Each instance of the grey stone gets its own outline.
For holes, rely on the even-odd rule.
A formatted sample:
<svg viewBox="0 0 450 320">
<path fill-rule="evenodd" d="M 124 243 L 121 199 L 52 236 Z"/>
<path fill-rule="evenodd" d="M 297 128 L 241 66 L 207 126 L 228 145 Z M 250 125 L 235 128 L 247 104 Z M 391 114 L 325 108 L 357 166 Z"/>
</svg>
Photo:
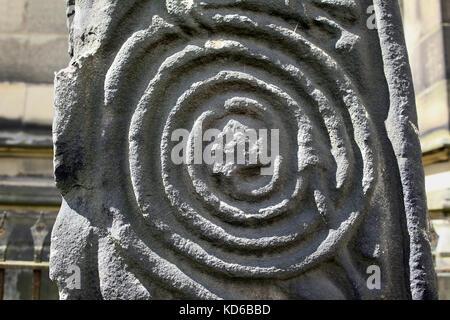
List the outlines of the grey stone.
<svg viewBox="0 0 450 320">
<path fill-rule="evenodd" d="M 255 0 L 79 1 L 68 0 L 72 60 L 69 66 L 56 75 L 54 136 L 56 182 L 64 200 L 52 233 L 50 277 L 58 283 L 61 299 L 435 299 L 436 281 L 431 255 L 423 173 L 413 89 L 398 4 L 390 0 L 297 0 L 283 1 Z M 186 129 L 194 139 L 199 122 L 202 130 L 218 127 L 220 132 L 227 123 L 240 123 L 239 127 L 261 127 L 280 130 L 280 152 L 273 176 L 262 178 L 249 166 L 214 171 L 205 164 L 175 164 L 170 154 L 176 144 L 170 137 L 176 129 Z M 366 27 L 368 6 L 376 5 L 378 31 Z M 72 286 L 73 270 L 79 270 L 80 287 Z M 186 158 L 191 160 L 193 143 L 191 138 Z M 379 288 L 374 280 L 380 270 Z"/>
</svg>

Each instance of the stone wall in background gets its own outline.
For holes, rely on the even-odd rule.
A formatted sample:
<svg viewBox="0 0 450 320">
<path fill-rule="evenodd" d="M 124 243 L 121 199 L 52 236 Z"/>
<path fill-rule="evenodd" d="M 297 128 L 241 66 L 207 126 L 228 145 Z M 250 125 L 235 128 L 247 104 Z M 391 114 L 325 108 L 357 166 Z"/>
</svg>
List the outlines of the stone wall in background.
<svg viewBox="0 0 450 320">
<path fill-rule="evenodd" d="M 53 180 L 51 124 L 53 120 L 53 81 L 55 72 L 67 65 L 70 59 L 67 48 L 68 38 L 65 1 L 60 0 L 0 0 L 0 215 L 5 222 L 0 226 L 0 241 L 2 245 L 0 260 L 15 263 L 19 261 L 32 262 L 34 258 L 34 246 L 31 228 L 43 212 L 47 230 L 50 231 L 61 201 Z M 11 269 L 9 266 L 5 273 L 4 299 L 31 299 L 32 295 L 31 287 L 33 271 L 28 268 Z M 42 273 L 41 299 L 57 299 L 57 294 L 53 283 L 48 280 L 48 270 Z M 45 239 L 42 258 L 43 262 L 48 261 L 50 236 Z"/>
<path fill-rule="evenodd" d="M 36 83 L 43 83 L 52 84 L 55 71 L 68 63 L 68 56 L 62 53 L 67 52 L 67 29 L 65 19 L 65 1 L 53 0 L 0 0 L 0 15 L 1 19 L 0 30 L 0 47 L 2 53 L 0 59 L 0 81 Z"/>
<path fill-rule="evenodd" d="M 6 120 L 15 121 L 30 125 L 37 125 L 50 126 L 52 122 L 53 109 L 48 107 L 53 104 L 53 83 L 54 73 L 67 64 L 69 60 L 67 52 L 67 29 L 65 19 L 65 1 L 53 0 L 0 0 L 0 97 L 0 121 Z"/>
</svg>

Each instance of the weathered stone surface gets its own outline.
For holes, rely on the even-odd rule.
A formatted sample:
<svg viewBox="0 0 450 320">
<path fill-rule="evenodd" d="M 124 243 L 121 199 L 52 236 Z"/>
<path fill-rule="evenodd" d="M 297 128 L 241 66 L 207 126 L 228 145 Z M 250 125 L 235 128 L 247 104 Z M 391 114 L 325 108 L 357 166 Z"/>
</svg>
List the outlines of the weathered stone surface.
<svg viewBox="0 0 450 320">
<path fill-rule="evenodd" d="M 428 299 L 437 297 L 428 236 L 428 224 L 414 96 L 397 2 L 389 0 L 307 0 L 269 1 L 255 0 L 67 1 L 73 58 L 69 67 L 57 73 L 54 132 L 56 182 L 65 199 L 52 234 L 51 277 L 58 282 L 62 299 L 155 299 L 159 298 L 242 299 Z M 248 168 L 173 163 L 171 153 L 177 143 L 170 140 L 174 131 L 184 127 L 193 137 L 200 121 L 205 129 L 218 127 L 222 133 L 232 127 L 260 127 L 280 130 L 280 152 L 273 176 L 261 178 Z M 378 31 L 367 27 L 367 8 L 375 4 Z M 381 271 L 380 289 L 366 285 L 374 266 Z M 71 270 L 80 270 L 80 287 L 73 286 Z M 189 139 L 188 159 L 194 143 Z"/>
</svg>

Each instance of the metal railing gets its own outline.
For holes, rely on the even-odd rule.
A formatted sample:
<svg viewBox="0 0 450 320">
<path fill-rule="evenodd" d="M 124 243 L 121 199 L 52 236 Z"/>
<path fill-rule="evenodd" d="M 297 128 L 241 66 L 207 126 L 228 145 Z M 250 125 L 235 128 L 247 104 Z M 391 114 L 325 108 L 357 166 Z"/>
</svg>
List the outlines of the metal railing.
<svg viewBox="0 0 450 320">
<path fill-rule="evenodd" d="M 0 217 L 0 300 L 4 300 L 4 291 L 6 275 L 6 270 L 11 269 L 25 269 L 32 270 L 33 272 L 31 287 L 32 291 L 32 300 L 40 300 L 40 296 L 42 275 L 42 271 L 49 269 L 49 262 L 42 262 L 42 256 L 45 238 L 48 234 L 48 229 L 43 217 L 43 213 L 41 212 L 37 221 L 30 229 L 33 240 L 34 248 L 34 261 L 6 261 L 6 250 L 8 245 L 8 241 L 11 234 L 11 228 L 8 228 L 7 213 L 5 211 Z"/>
<path fill-rule="evenodd" d="M 32 292 L 32 300 L 40 300 L 40 293 L 42 274 L 42 270 L 49 270 L 49 262 L 17 261 L 0 261 L 0 300 L 3 300 L 4 296 L 5 274 L 6 269 L 27 269 L 33 271 L 32 284 L 31 282 Z"/>
</svg>

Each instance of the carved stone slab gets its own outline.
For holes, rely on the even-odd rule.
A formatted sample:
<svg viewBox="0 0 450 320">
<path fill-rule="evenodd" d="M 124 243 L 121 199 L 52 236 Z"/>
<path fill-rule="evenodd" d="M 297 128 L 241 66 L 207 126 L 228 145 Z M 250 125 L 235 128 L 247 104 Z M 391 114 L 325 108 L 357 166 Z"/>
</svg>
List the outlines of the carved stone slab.
<svg viewBox="0 0 450 320">
<path fill-rule="evenodd" d="M 68 6 L 72 58 L 70 66 L 56 74 L 56 89 L 54 134 L 56 183 L 65 198 L 52 234 L 51 277 L 57 281 L 62 299 L 151 299 L 178 298 L 213 299 L 435 299 L 435 278 L 428 239 L 428 222 L 413 90 L 397 1 L 387 0 L 230 0 L 84 1 L 70 0 Z M 172 156 L 178 142 L 172 139 L 181 128 L 188 134 L 186 159 L 195 159 L 195 136 L 216 127 L 221 133 L 249 127 L 279 131 L 279 155 L 274 159 L 272 175 L 258 175 L 257 166 L 176 162 Z M 74 267 L 80 270 L 81 289 L 67 288 L 66 281 Z"/>
</svg>

